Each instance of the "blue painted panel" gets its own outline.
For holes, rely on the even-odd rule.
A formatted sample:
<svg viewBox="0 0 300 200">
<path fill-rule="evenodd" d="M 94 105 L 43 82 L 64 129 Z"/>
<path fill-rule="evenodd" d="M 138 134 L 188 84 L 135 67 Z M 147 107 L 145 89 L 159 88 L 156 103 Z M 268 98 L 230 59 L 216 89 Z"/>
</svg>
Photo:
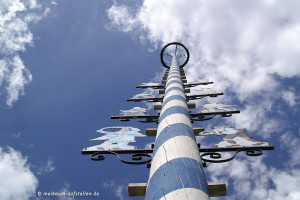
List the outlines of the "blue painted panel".
<svg viewBox="0 0 300 200">
<path fill-rule="evenodd" d="M 106 135 L 93 139 L 90 140 L 93 141 L 106 141 L 100 145 L 92 146 L 93 147 L 88 147 L 87 150 L 115 150 L 120 149 L 124 150 L 133 149 L 137 149 L 135 148 L 137 147 L 128 145 L 128 143 L 132 142 L 136 142 L 134 137 L 143 137 L 147 136 L 140 133 L 140 129 L 132 127 L 115 126 L 113 127 L 106 127 L 96 131 L 99 133 L 104 134 Z"/>
<path fill-rule="evenodd" d="M 239 129 L 231 128 L 227 126 L 215 126 L 217 127 L 213 127 L 213 129 L 209 131 L 205 131 L 201 133 L 200 132 L 200 136 L 214 135 L 227 135 L 222 139 L 224 140 L 215 145 L 215 147 L 242 147 L 261 146 L 271 146 L 270 144 L 266 142 L 262 142 L 255 140 L 251 137 L 248 134 L 246 129 Z"/>
</svg>

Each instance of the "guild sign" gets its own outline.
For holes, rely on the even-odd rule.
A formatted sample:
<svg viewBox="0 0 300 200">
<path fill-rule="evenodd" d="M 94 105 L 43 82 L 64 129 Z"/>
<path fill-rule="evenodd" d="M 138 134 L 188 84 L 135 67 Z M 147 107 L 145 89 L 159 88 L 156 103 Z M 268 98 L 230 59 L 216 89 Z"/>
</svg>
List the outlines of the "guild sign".
<svg viewBox="0 0 300 200">
<path fill-rule="evenodd" d="M 144 93 L 139 93 L 141 94 L 136 94 L 136 95 L 131 98 L 133 99 L 144 99 L 151 98 L 155 98 L 152 94 Z"/>
<path fill-rule="evenodd" d="M 217 127 L 213 127 L 213 129 L 209 131 L 205 131 L 201 133 L 200 132 L 200 136 L 217 135 L 227 135 L 222 139 L 224 140 L 215 145 L 215 147 L 219 148 L 224 147 L 251 147 L 268 146 L 272 146 L 272 145 L 266 142 L 262 142 L 255 140 L 247 134 L 247 130 L 245 129 L 237 129 L 231 128 L 227 126 L 215 126 Z"/>
<path fill-rule="evenodd" d="M 202 109 L 201 113 L 214 112 L 224 112 L 237 111 L 237 109 L 235 105 L 226 105 L 218 103 L 212 103 L 208 104 L 202 105 L 203 111 Z"/>
<path fill-rule="evenodd" d="M 146 114 L 144 113 L 148 110 L 146 108 L 136 107 L 133 108 L 129 110 L 121 110 L 119 111 L 121 116 L 141 116 Z"/>
<path fill-rule="evenodd" d="M 140 133 L 140 129 L 132 127 L 115 126 L 113 127 L 106 127 L 96 131 L 99 133 L 104 134 L 106 135 L 93 139 L 89 140 L 92 141 L 106 141 L 102 143 L 102 144 L 90 147 L 89 147 L 85 150 L 99 150 L 97 151 L 104 150 L 127 150 L 136 149 L 136 147 L 134 146 L 128 145 L 129 142 L 136 142 L 134 137 L 143 137 L 147 136 Z"/>
</svg>

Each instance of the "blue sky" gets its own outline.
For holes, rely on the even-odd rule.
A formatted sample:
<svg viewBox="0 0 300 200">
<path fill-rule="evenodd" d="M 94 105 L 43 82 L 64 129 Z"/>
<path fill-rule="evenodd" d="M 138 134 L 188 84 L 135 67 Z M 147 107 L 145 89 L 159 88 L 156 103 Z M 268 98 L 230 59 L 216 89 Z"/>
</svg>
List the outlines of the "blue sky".
<svg viewBox="0 0 300 200">
<path fill-rule="evenodd" d="M 228 196 L 217 199 L 300 199 L 300 173 L 299 145 L 300 139 L 299 115 L 300 37 L 299 2 L 290 0 L 285 2 L 271 1 L 196 1 L 189 4 L 182 0 L 156 1 L 151 0 L 137 1 L 93 1 L 3 0 L 0 4 L 0 134 L 0 173 L 0 199 L 48 199 L 44 197 L 36 198 L 36 192 L 82 191 L 99 192 L 99 197 L 94 199 L 144 199 L 142 198 L 129 198 L 127 194 L 127 184 L 135 182 L 147 182 L 149 171 L 145 166 L 125 165 L 112 156 L 107 156 L 105 161 L 99 162 L 90 161 L 88 157 L 81 155 L 81 148 L 98 144 L 87 140 L 100 136 L 95 131 L 104 127 L 125 125 L 137 127 L 144 133 L 146 128 L 154 128 L 156 124 L 142 124 L 132 121 L 126 123 L 110 119 L 110 115 L 118 114 L 118 110 L 130 109 L 135 106 L 147 107 L 147 104 L 127 102 L 125 100 L 144 90 L 135 88 L 139 83 L 160 81 L 160 76 L 164 70 L 159 59 L 160 50 L 166 43 L 177 41 L 184 43 L 190 49 L 191 59 L 185 69 L 188 80 L 207 79 L 214 81 L 212 88 L 225 94 L 221 97 L 197 101 L 198 111 L 204 103 L 217 102 L 237 105 L 242 110 L 240 114 L 227 119 L 217 118 L 205 123 L 194 123 L 195 126 L 209 127 L 224 124 L 239 128 L 247 128 L 250 135 L 262 141 L 271 142 L 276 150 L 267 152 L 261 157 L 238 156 L 234 161 L 223 164 L 209 164 L 205 170 L 208 182 L 227 182 Z M 154 141 L 154 138 L 137 138 L 137 147 L 142 148 Z M 209 138 L 197 138 L 204 145 L 214 144 Z"/>
</svg>

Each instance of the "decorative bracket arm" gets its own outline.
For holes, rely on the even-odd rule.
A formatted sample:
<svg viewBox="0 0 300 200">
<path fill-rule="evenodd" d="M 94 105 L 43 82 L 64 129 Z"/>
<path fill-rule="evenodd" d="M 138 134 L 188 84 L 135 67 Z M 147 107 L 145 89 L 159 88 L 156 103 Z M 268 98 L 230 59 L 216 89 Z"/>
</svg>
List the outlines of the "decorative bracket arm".
<svg viewBox="0 0 300 200">
<path fill-rule="evenodd" d="M 140 98 L 136 99 L 130 98 L 132 99 L 127 99 L 127 101 L 142 102 L 140 101 L 155 102 L 162 102 L 163 101 L 163 97 L 158 97 L 156 98 Z"/>
<path fill-rule="evenodd" d="M 161 89 L 165 88 L 165 85 L 161 84 L 154 84 L 156 85 L 152 84 L 154 85 L 147 84 L 149 85 L 144 84 L 146 85 L 139 85 L 135 87 L 138 88 L 150 88 L 157 89 Z"/>
<path fill-rule="evenodd" d="M 187 100 L 196 100 L 201 99 L 208 96 L 211 97 L 217 97 L 219 95 L 223 95 L 223 93 L 212 93 L 210 94 L 199 94 L 186 96 L 187 98 Z"/>
<path fill-rule="evenodd" d="M 111 116 L 111 119 L 120 119 L 120 121 L 130 121 L 130 119 L 135 119 L 140 122 L 145 123 L 147 123 L 158 122 L 159 116 L 159 115 L 138 115 L 134 116 Z"/>
<path fill-rule="evenodd" d="M 199 82 L 185 83 L 183 84 L 184 88 L 188 88 L 195 87 L 199 85 L 204 85 L 213 84 L 213 82 L 212 81 L 209 81 L 205 82 Z"/>
<path fill-rule="evenodd" d="M 205 167 L 207 166 L 207 162 L 215 163 L 219 163 L 228 162 L 234 159 L 239 152 L 244 151 L 245 151 L 247 156 L 260 156 L 264 153 L 263 152 L 260 148 L 257 148 L 245 149 L 242 148 L 237 150 L 236 151 L 231 157 L 223 159 L 221 154 L 217 152 L 212 152 L 204 153 L 200 156 L 201 158 L 202 163 L 203 167 Z M 211 159 L 205 158 L 209 156 L 209 157 Z"/>
<path fill-rule="evenodd" d="M 121 162 L 128 164 L 140 165 L 141 164 L 147 164 L 147 168 L 150 168 L 151 164 L 152 156 L 150 154 L 140 153 L 133 154 L 131 157 L 132 161 L 129 161 L 121 158 L 116 152 L 112 151 L 108 151 L 108 153 L 115 155 Z M 96 152 L 90 155 L 91 160 L 96 161 L 101 161 L 105 159 L 101 152 Z M 149 159 L 144 160 L 142 159 L 146 157 Z"/>
<path fill-rule="evenodd" d="M 263 154 L 263 150 L 274 150 L 274 146 L 270 144 L 270 146 L 262 146 L 240 147 L 225 147 L 203 148 L 199 146 L 199 153 L 204 153 L 199 156 L 201 157 L 203 166 L 206 167 L 207 162 L 215 163 L 219 163 L 226 162 L 233 160 L 240 151 L 245 151 L 247 156 L 259 156 Z M 150 167 L 152 158 L 151 154 L 153 153 L 153 149 L 130 149 L 126 150 L 122 149 L 106 150 L 87 150 L 87 148 L 82 149 L 82 154 L 90 154 L 90 158 L 94 161 L 101 161 L 105 159 L 105 154 L 112 154 L 116 156 L 122 162 L 128 164 L 136 164 L 134 165 L 143 164 L 147 164 L 148 169 Z M 229 158 L 222 159 L 222 155 L 218 152 L 235 152 L 233 156 Z M 132 154 L 131 159 L 134 161 L 128 161 L 124 159 L 119 156 L 121 154 Z M 147 157 L 148 159 L 142 160 Z M 210 159 L 207 158 L 209 155 Z"/>
<path fill-rule="evenodd" d="M 209 112 L 193 113 L 190 114 L 191 118 L 191 121 L 204 121 L 209 120 L 216 116 L 217 115 L 221 115 L 223 117 L 228 117 L 232 116 L 232 114 L 240 113 L 240 111 L 239 110 L 235 110 L 233 111 L 225 111 Z"/>
</svg>

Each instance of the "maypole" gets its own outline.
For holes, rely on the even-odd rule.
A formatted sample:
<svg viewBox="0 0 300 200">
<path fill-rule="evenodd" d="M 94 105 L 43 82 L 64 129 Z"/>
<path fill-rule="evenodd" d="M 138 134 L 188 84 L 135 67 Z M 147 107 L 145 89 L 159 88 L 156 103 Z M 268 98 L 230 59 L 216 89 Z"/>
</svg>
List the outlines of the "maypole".
<svg viewBox="0 0 300 200">
<path fill-rule="evenodd" d="M 176 199 L 180 200 L 185 199 L 194 199 L 205 200 L 209 199 L 207 182 L 204 174 L 198 147 L 192 126 L 182 80 L 181 72 L 183 72 L 182 67 L 180 71 L 177 61 L 177 47 L 173 54 L 171 66 L 167 78 L 165 89 L 165 95 L 163 99 L 163 103 L 159 118 L 159 123 L 157 131 L 152 161 L 146 193 L 146 199 Z"/>
<path fill-rule="evenodd" d="M 274 146 L 269 143 L 255 140 L 249 136 L 245 128 L 239 129 L 223 125 L 214 126 L 211 130 L 205 131 L 204 128 L 191 126 L 193 122 L 201 122 L 212 119 L 217 116 L 225 117 L 229 117 L 240 112 L 235 105 L 225 105 L 217 102 L 203 105 L 201 111 L 193 114 L 189 109 L 197 108 L 195 104 L 189 102 L 207 97 L 216 97 L 224 94 L 221 92 L 217 92 L 209 88 L 193 89 L 193 94 L 190 94 L 191 88 L 214 83 L 208 80 L 199 80 L 191 82 L 187 82 L 183 68 L 189 62 L 189 50 L 182 44 L 177 42 L 173 42 L 166 45 L 161 52 L 161 62 L 166 69 L 161 83 L 143 83 L 137 86 L 137 88 L 146 88 L 159 89 L 159 94 L 164 95 L 159 97 L 146 93 L 140 93 L 127 100 L 137 102 L 145 101 L 150 102 L 160 102 L 161 104 L 154 104 L 154 110 L 162 110 L 158 115 L 149 115 L 146 108 L 136 107 L 126 110 L 120 110 L 120 115 L 114 115 L 110 118 L 128 122 L 133 119 L 143 123 L 158 123 L 158 128 L 146 128 L 146 135 L 142 134 L 140 129 L 129 126 L 115 126 L 102 128 L 97 131 L 101 136 L 91 140 L 94 141 L 105 141 L 101 144 L 82 149 L 82 154 L 89 154 L 92 161 L 101 161 L 105 159 L 104 155 L 109 154 L 114 155 L 123 163 L 136 165 L 145 164 L 150 169 L 148 183 L 129 183 L 128 190 L 130 196 L 144 196 L 148 200 L 181 200 L 188 199 L 207 200 L 211 197 L 226 196 L 226 187 L 225 183 L 207 183 L 203 168 L 207 166 L 207 163 L 218 163 L 227 162 L 233 160 L 239 152 L 245 152 L 247 156 L 261 156 L 264 150 L 273 150 Z M 145 137 L 147 136 L 156 136 L 155 142 L 150 149 L 140 149 L 134 146 L 128 144 L 135 141 L 135 137 Z M 210 135 L 217 135 L 223 139 L 212 147 L 202 147 L 196 140 L 196 136 L 208 136 Z M 232 156 L 227 158 L 222 158 L 222 152 L 233 152 Z M 131 160 L 124 159 L 122 155 L 131 153 Z M 166 62 L 166 57 L 171 58 L 171 62 Z"/>
</svg>

